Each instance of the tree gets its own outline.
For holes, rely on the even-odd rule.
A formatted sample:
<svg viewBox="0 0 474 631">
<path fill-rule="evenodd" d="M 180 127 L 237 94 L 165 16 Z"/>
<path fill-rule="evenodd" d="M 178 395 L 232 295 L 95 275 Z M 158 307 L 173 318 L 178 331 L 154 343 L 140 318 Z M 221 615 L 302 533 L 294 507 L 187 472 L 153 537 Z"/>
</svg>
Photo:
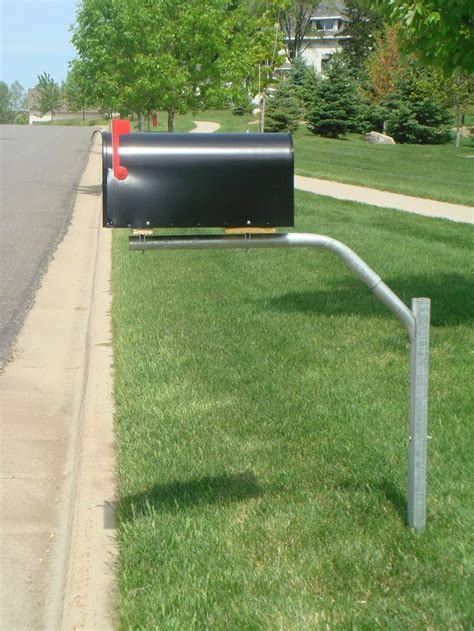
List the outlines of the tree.
<svg viewBox="0 0 474 631">
<path fill-rule="evenodd" d="M 314 1 L 300 0 L 292 0 L 287 3 L 286 10 L 282 11 L 280 21 L 282 30 L 284 34 L 284 41 L 288 57 L 291 63 L 305 50 L 304 40 L 311 28 L 311 19 L 321 0 Z"/>
<path fill-rule="evenodd" d="M 0 123 L 5 123 L 9 121 L 10 113 L 10 95 L 8 85 L 4 82 L 0 80 Z"/>
<path fill-rule="evenodd" d="M 305 80 L 309 68 L 302 56 L 297 56 L 291 65 L 290 71 L 288 77 L 293 87 L 297 90 L 301 88 Z"/>
<path fill-rule="evenodd" d="M 466 73 L 471 75 L 474 71 L 474 17 L 472 0 L 373 0 L 378 9 L 393 23 L 400 25 L 399 37 L 404 49 L 410 52 L 415 52 L 422 63 L 428 66 L 437 66 L 447 75 Z"/>
<path fill-rule="evenodd" d="M 410 58 L 401 68 L 395 89 L 380 102 L 380 106 L 385 112 L 384 116 L 387 133 L 394 137 L 397 142 L 416 144 L 442 144 L 449 141 L 450 137 L 447 127 L 452 119 L 451 115 L 436 90 L 437 77 L 433 71 L 418 64 L 415 58 Z"/>
<path fill-rule="evenodd" d="M 26 108 L 26 94 L 25 90 L 21 84 L 17 80 L 11 84 L 9 91 L 10 101 L 10 107 L 13 112 L 18 113 L 24 111 Z"/>
<path fill-rule="evenodd" d="M 39 101 L 38 105 L 42 115 L 46 114 L 47 112 L 51 112 L 52 121 L 54 119 L 54 115 L 61 106 L 62 102 L 60 89 L 59 86 L 48 73 L 44 73 L 38 76 L 38 81 L 36 88 L 39 94 Z"/>
<path fill-rule="evenodd" d="M 126 114 L 137 110 L 132 108 L 131 98 L 127 100 L 138 73 L 135 59 L 137 34 L 133 32 L 127 22 L 127 4 L 125 0 L 82 0 L 79 6 L 73 31 L 72 42 L 79 56 L 70 64 L 85 100 L 98 106 L 102 111 Z"/>
<path fill-rule="evenodd" d="M 456 146 L 459 147 L 460 143 L 462 121 L 470 105 L 474 104 L 474 75 L 468 75 L 464 74 L 451 77 L 438 76 L 437 91 L 439 100 L 447 107 L 454 109 L 456 121 Z"/>
<path fill-rule="evenodd" d="M 289 79 L 282 79 L 274 94 L 268 100 L 267 114 L 265 121 L 265 132 L 293 132 L 298 128 L 301 112 L 294 90 L 294 86 Z"/>
<path fill-rule="evenodd" d="M 357 71 L 359 77 L 364 74 L 366 60 L 373 49 L 375 42 L 375 38 L 379 32 L 383 29 L 384 23 L 382 16 L 363 0 L 345 0 L 345 6 L 343 14 L 347 21 L 344 30 L 344 38 L 340 41 L 345 54 L 350 63 Z"/>
<path fill-rule="evenodd" d="M 0 80 L 0 123 L 12 123 L 18 113 L 23 112 L 26 108 L 26 99 L 25 90 L 18 81 L 13 82 L 10 86 L 4 82 Z"/>
<path fill-rule="evenodd" d="M 64 83 L 62 84 L 61 89 L 62 96 L 70 111 L 83 111 L 83 121 L 85 118 L 85 109 L 90 106 L 93 105 L 87 92 L 86 84 L 86 80 L 82 73 L 83 68 L 79 60 L 75 60 L 70 63 L 70 69 Z"/>
<path fill-rule="evenodd" d="M 309 111 L 318 95 L 322 84 L 326 79 L 317 72 L 313 66 L 308 67 L 302 83 L 300 87 L 296 89 L 296 93 L 299 99 L 301 107 L 305 113 Z"/>
<path fill-rule="evenodd" d="M 331 138 L 337 138 L 341 135 L 356 128 L 360 104 L 360 98 L 357 92 L 355 79 L 352 72 L 340 54 L 336 54 L 331 57 L 326 79 L 322 80 L 317 89 L 314 100 L 309 108 L 307 116 L 308 128 L 312 133 Z"/>
<path fill-rule="evenodd" d="M 397 34 L 398 34 L 398 28 L 393 26 L 388 26 L 376 37 L 374 49 L 366 61 L 366 67 L 368 78 L 368 90 L 371 96 L 371 100 L 377 103 L 386 98 L 391 94 L 395 92 L 399 81 L 405 70 L 405 66 L 402 61 L 399 49 Z"/>
<path fill-rule="evenodd" d="M 283 48 L 283 41 L 280 26 L 280 16 L 289 0 L 236 0 L 233 5 L 228 4 L 226 9 L 227 41 L 226 51 L 223 57 L 223 74 L 227 79 L 226 91 L 234 103 L 246 102 L 250 95 L 258 94 L 260 102 L 260 131 L 264 132 L 265 108 L 269 89 L 275 79 L 275 70 L 283 64 L 284 56 L 281 52 Z"/>
<path fill-rule="evenodd" d="M 146 115 L 161 108 L 168 112 L 168 130 L 173 131 L 175 114 L 223 104 L 244 77 L 243 62 L 256 59 L 255 50 L 263 47 L 262 59 L 269 57 L 267 23 L 260 27 L 251 41 L 246 35 L 252 30 L 247 19 L 250 14 L 249 2 L 229 2 L 225 0 L 127 0 L 83 0 L 78 13 L 73 38 L 86 88 L 87 96 L 103 108 L 123 113 L 132 112 Z M 244 70 L 249 73 L 248 64 Z"/>
<path fill-rule="evenodd" d="M 386 131 L 398 143 L 421 144 L 444 144 L 450 141 L 450 135 L 446 127 L 450 119 L 449 113 L 444 110 L 432 99 L 426 98 L 418 102 L 395 95 L 392 99 L 393 107 L 386 117 Z"/>
</svg>

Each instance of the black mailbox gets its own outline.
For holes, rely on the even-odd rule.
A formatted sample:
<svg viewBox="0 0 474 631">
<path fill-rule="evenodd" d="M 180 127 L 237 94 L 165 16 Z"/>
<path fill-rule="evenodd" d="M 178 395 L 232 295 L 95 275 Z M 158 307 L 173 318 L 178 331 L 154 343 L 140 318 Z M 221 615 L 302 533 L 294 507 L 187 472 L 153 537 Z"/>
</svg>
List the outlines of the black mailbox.
<svg viewBox="0 0 474 631">
<path fill-rule="evenodd" d="M 115 227 L 150 228 L 156 227 L 177 228 L 200 227 L 269 227 L 294 226 L 294 164 L 292 139 L 290 134 L 176 134 L 154 133 L 117 133 L 103 133 L 103 226 Z"/>
</svg>

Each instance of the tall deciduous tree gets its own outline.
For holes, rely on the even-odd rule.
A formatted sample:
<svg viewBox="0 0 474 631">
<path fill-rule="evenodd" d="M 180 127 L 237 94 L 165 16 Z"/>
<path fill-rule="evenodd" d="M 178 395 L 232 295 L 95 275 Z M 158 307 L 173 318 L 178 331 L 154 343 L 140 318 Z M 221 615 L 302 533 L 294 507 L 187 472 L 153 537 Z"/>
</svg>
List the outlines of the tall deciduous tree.
<svg viewBox="0 0 474 631">
<path fill-rule="evenodd" d="M 261 43 L 258 36 L 251 42 L 246 36 L 250 29 L 246 19 L 251 13 L 244 9 L 245 2 L 231 2 L 225 0 L 102 0 L 83 0 L 79 8 L 73 39 L 79 58 L 80 74 L 88 96 L 103 108 L 121 112 L 148 114 L 159 109 L 168 111 L 168 130 L 173 131 L 175 114 L 222 104 L 250 72 L 243 73 L 243 63 L 251 58 L 256 62 L 256 55 L 250 56 Z M 265 56 L 271 56 L 265 43 Z"/>
<path fill-rule="evenodd" d="M 10 98 L 10 106 L 12 111 L 16 113 L 20 112 L 26 109 L 26 93 L 24 88 L 18 81 L 14 81 L 11 85 L 9 90 Z"/>
<path fill-rule="evenodd" d="M 384 23 L 382 16 L 363 0 L 345 0 L 345 7 L 343 13 L 347 21 L 345 25 L 344 32 L 345 38 L 340 41 L 345 54 L 353 67 L 357 69 L 359 77 L 364 74 L 365 63 L 374 46 L 377 34 L 382 30 Z"/>
<path fill-rule="evenodd" d="M 81 72 L 81 65 L 77 63 L 72 63 L 66 79 L 61 88 L 63 98 L 71 111 L 83 111 L 83 120 L 85 117 L 85 109 L 89 106 L 90 102 L 84 89 L 84 81 Z"/>
<path fill-rule="evenodd" d="M 36 86 L 39 96 L 39 101 L 38 105 L 40 110 L 43 115 L 50 111 L 51 113 L 52 121 L 54 119 L 54 115 L 61 106 L 62 102 L 60 87 L 48 73 L 44 73 L 38 76 L 38 82 Z"/>
<path fill-rule="evenodd" d="M 304 40 L 311 28 L 311 19 L 314 15 L 316 9 L 320 3 L 320 0 L 315 1 L 301 0 L 290 0 L 281 15 L 281 25 L 284 35 L 284 41 L 288 57 L 291 62 L 297 58 L 305 49 Z"/>
<path fill-rule="evenodd" d="M 377 5 L 385 16 L 394 23 L 400 25 L 399 36 L 404 47 L 411 52 L 415 52 L 420 60 L 428 66 L 436 65 L 442 69 L 445 74 L 462 73 L 470 74 L 474 72 L 474 13 L 472 0 L 374 0 L 373 4 Z"/>
<path fill-rule="evenodd" d="M 474 104 L 474 75 L 461 74 L 450 77 L 435 76 L 436 81 L 431 81 L 431 90 L 435 89 L 439 101 L 447 107 L 451 108 L 455 111 L 456 125 L 456 146 L 459 146 L 462 133 L 462 120 L 470 105 Z"/>
<path fill-rule="evenodd" d="M 10 111 L 10 97 L 8 84 L 3 81 L 0 81 L 0 123 L 8 122 Z"/>
<path fill-rule="evenodd" d="M 284 61 L 282 32 L 280 26 L 281 16 L 288 4 L 288 0 L 242 0 L 236 3 L 231 11 L 228 7 L 228 38 L 229 44 L 225 56 L 225 65 L 228 78 L 228 84 L 233 98 L 248 98 L 249 93 L 253 95 L 258 93 L 260 97 L 260 131 L 264 131 L 264 124 L 267 93 L 274 80 L 276 70 Z"/>
<path fill-rule="evenodd" d="M 156 0 L 145 3 L 141 0 L 129 0 L 127 25 L 136 36 L 138 44 L 133 52 L 136 69 L 133 98 L 144 104 L 147 112 L 157 109 L 165 109 L 168 113 L 168 130 L 172 132 L 175 114 L 194 111 L 222 103 L 224 96 L 226 41 L 226 27 L 225 0 L 196 0 L 192 3 L 185 0 Z"/>
<path fill-rule="evenodd" d="M 366 65 L 368 76 L 370 97 L 375 102 L 379 102 L 384 99 L 389 95 L 395 92 L 399 81 L 405 70 L 405 65 L 401 59 L 397 36 L 398 31 L 397 27 L 391 26 L 387 26 L 376 38 L 374 50 L 368 58 Z"/>
<path fill-rule="evenodd" d="M 133 34 L 126 27 L 126 16 L 127 4 L 125 0 L 82 0 L 79 5 L 73 30 L 72 42 L 78 53 L 78 58 L 73 61 L 71 66 L 81 86 L 82 91 L 89 102 L 99 107 L 102 111 L 126 113 L 132 111 L 125 104 L 126 90 L 132 85 L 133 71 L 135 67 L 133 55 Z"/>
</svg>

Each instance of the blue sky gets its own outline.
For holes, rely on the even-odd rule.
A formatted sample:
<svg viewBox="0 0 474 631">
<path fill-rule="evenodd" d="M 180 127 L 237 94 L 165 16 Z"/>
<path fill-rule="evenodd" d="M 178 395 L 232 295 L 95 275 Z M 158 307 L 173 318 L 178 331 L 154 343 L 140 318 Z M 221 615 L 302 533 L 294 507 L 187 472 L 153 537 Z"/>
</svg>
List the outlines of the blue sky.
<svg viewBox="0 0 474 631">
<path fill-rule="evenodd" d="M 68 62 L 75 57 L 75 50 L 70 42 L 71 34 L 69 27 L 75 20 L 77 0 L 0 0 L 0 50 L 1 56 L 0 79 L 10 84 L 17 79 L 25 89 L 34 87 L 37 82 L 37 75 L 47 71 L 58 83 L 65 79 L 68 71 Z"/>
</svg>

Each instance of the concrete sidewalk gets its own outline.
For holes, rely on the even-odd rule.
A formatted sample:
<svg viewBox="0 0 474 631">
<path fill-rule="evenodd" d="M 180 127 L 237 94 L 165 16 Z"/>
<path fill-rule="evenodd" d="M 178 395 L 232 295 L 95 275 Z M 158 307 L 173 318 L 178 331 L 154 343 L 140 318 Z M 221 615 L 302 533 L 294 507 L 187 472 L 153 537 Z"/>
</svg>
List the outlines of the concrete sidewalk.
<svg viewBox="0 0 474 631">
<path fill-rule="evenodd" d="M 211 122 L 203 121 L 192 121 L 197 126 L 189 133 L 213 133 L 218 130 L 221 126 L 220 124 Z"/>
<path fill-rule="evenodd" d="M 458 222 L 474 224 L 474 207 L 465 206 L 393 193 L 365 187 L 340 183 L 333 181 L 295 175 L 295 188 L 312 193 L 333 197 L 339 199 L 359 202 L 386 208 L 390 208 L 436 218 L 443 218 Z"/>
</svg>

